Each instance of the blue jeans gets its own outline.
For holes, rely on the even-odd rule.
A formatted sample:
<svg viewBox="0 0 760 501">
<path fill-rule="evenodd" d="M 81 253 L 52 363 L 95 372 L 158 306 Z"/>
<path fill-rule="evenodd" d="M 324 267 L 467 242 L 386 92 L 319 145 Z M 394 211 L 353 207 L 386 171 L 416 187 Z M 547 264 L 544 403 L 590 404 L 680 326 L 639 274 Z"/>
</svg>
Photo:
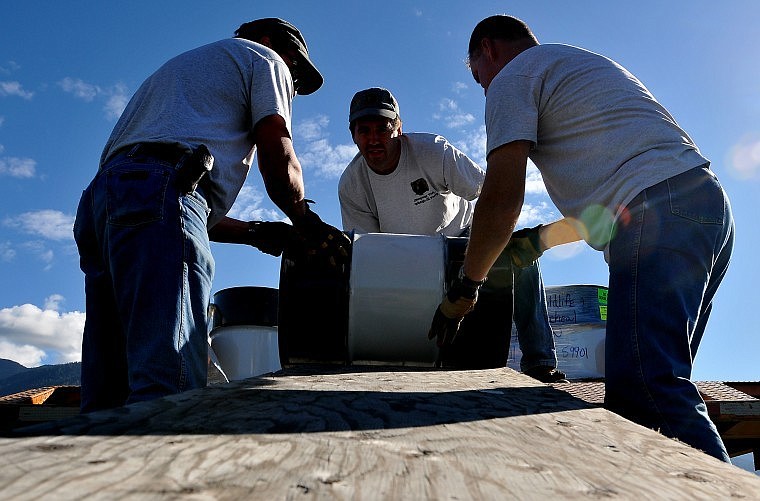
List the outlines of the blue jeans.
<svg viewBox="0 0 760 501">
<path fill-rule="evenodd" d="M 725 447 L 707 412 L 705 404 L 694 384 L 690 381 L 692 367 L 712 306 L 713 297 L 728 268 L 734 240 L 734 225 L 729 201 L 716 178 L 705 166 L 693 169 L 644 190 L 626 208 L 619 220 L 609 248 L 609 266 L 610 272 L 606 342 L 606 408 L 635 422 L 680 440 L 721 460 L 730 462 Z"/>
<path fill-rule="evenodd" d="M 514 308 L 513 316 L 520 348 L 522 355 L 520 362 L 520 369 L 524 372 L 532 368 L 540 366 L 557 367 L 556 351 L 552 329 L 549 322 L 545 292 L 538 261 L 535 264 L 521 269 L 513 266 Z"/>
<path fill-rule="evenodd" d="M 82 350 L 81 403 L 83 413 L 159 397 L 207 385 L 207 313 L 214 270 L 206 226 L 209 209 L 200 192 L 181 194 L 175 186 L 175 177 L 187 155 L 176 164 L 149 157 L 131 157 L 124 153 L 104 165 L 82 195 L 77 213 L 74 232 L 80 255 L 80 266 L 85 275 L 86 313 Z"/>
</svg>

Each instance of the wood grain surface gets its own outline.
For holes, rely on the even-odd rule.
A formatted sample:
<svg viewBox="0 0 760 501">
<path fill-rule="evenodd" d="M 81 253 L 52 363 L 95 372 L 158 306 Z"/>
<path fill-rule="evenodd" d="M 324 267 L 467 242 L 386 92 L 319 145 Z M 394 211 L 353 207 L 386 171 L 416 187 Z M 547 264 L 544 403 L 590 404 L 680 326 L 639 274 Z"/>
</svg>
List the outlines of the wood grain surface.
<svg viewBox="0 0 760 501">
<path fill-rule="evenodd" d="M 645 499 L 760 499 L 760 478 L 674 441 L 509 369 L 470 371 L 417 370 L 382 367 L 309 367 L 289 368 L 279 373 L 226 384 L 220 384 L 174 396 L 24 429 L 17 437 L 0 439 L 3 466 L 0 470 L 0 497 L 4 499 L 353 499 Z"/>
</svg>

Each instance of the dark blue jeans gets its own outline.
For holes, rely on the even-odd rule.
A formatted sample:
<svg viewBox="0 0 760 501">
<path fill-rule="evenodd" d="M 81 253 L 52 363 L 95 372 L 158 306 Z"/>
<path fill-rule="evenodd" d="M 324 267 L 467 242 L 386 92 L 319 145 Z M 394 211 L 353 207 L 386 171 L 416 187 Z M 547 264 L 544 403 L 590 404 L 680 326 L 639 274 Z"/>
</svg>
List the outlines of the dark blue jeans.
<svg viewBox="0 0 760 501">
<path fill-rule="evenodd" d="M 120 155 L 103 167 L 83 193 L 77 213 L 74 232 L 80 255 L 80 266 L 85 275 L 86 319 L 83 338 L 81 390 L 82 410 L 86 412 L 159 397 L 207 385 L 207 314 L 214 268 L 206 227 L 208 207 L 200 192 L 181 194 L 175 186 L 175 177 L 184 160 L 172 163 L 153 158 Z"/>
<path fill-rule="evenodd" d="M 610 272 L 606 345 L 606 408 L 669 437 L 674 437 L 721 460 L 730 461 L 723 443 L 708 414 L 704 402 L 691 380 L 692 367 L 712 306 L 713 297 L 728 268 L 734 240 L 734 223 L 728 198 L 713 173 L 700 166 L 642 191 L 626 208 L 619 220 L 609 248 L 609 266 Z"/>
<path fill-rule="evenodd" d="M 513 316 L 521 354 L 520 367 L 523 372 L 539 366 L 557 367 L 556 349 L 552 330 L 549 321 L 544 287 L 538 261 L 533 265 L 523 268 L 513 267 L 514 309 Z"/>
</svg>

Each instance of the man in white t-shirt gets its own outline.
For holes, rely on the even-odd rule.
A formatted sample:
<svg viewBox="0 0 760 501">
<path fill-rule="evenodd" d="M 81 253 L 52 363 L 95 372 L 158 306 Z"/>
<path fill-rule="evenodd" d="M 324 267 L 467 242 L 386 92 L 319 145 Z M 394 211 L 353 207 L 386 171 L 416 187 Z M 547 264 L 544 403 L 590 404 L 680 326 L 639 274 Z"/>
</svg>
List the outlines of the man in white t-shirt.
<svg viewBox="0 0 760 501">
<path fill-rule="evenodd" d="M 214 268 L 208 239 L 254 245 L 271 254 L 281 253 L 286 241 L 296 239 L 309 249 L 324 249 L 324 245 L 347 257 L 349 241 L 341 231 L 322 222 L 306 205 L 301 167 L 291 143 L 291 110 L 294 94 L 311 94 L 323 84 L 323 78 L 310 59 L 305 40 L 297 28 L 281 19 L 269 18 L 242 24 L 233 37 L 215 42 L 175 56 L 147 78 L 129 102 L 103 150 L 98 173 L 81 196 L 74 231 L 85 279 L 87 313 L 82 346 L 82 411 L 87 412 L 150 399 L 207 385 L 207 314 Z M 294 224 L 239 221 L 226 217 L 250 169 L 255 152 L 267 193 Z"/>
<path fill-rule="evenodd" d="M 349 128 L 359 152 L 343 172 L 339 184 L 339 196 L 344 231 L 433 235 L 438 234 L 453 237 L 466 236 L 469 230 L 475 200 L 479 195 L 485 173 L 478 165 L 441 136 L 427 133 L 403 133 L 398 102 L 389 90 L 382 88 L 369 88 L 356 93 L 351 102 L 349 117 Z M 556 369 L 557 362 L 552 330 L 549 324 L 544 291 L 538 266 L 537 262 L 522 269 L 516 267 L 508 273 L 514 273 L 514 317 L 522 353 L 521 368 L 526 374 L 546 382 L 552 382 L 564 379 L 565 375 Z"/>
<path fill-rule="evenodd" d="M 469 63 L 474 79 L 485 89 L 488 170 L 473 220 L 459 294 L 445 299 L 438 311 L 453 322 L 464 316 L 476 299 L 477 286 L 510 239 L 523 200 L 527 159 L 531 159 L 541 172 L 549 194 L 565 219 L 573 222 L 589 246 L 604 252 L 610 271 L 606 339 L 605 404 L 608 409 L 728 462 L 726 449 L 695 385 L 690 381 L 692 365 L 711 310 L 713 297 L 727 270 L 734 241 L 734 223 L 728 198 L 692 139 L 638 79 L 619 64 L 603 56 L 573 46 L 556 44 L 541 45 L 526 24 L 513 17 L 499 14 L 482 20 L 474 29 L 469 44 Z"/>
</svg>

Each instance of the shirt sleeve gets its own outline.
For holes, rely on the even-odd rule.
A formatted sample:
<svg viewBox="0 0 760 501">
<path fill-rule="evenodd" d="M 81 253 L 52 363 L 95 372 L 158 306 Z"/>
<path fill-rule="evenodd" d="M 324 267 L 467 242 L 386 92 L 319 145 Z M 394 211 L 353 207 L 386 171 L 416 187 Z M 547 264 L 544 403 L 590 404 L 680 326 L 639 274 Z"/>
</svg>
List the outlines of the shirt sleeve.
<svg viewBox="0 0 760 501">
<path fill-rule="evenodd" d="M 341 211 L 342 223 L 344 231 L 356 231 L 362 233 L 375 233 L 380 232 L 379 220 L 377 214 L 373 212 L 367 197 L 368 190 L 372 189 L 368 186 L 362 189 L 357 181 L 351 176 L 347 169 L 344 173 L 339 182 L 338 194 Z"/>
<path fill-rule="evenodd" d="M 264 117 L 276 114 L 282 116 L 286 123 L 288 130 L 292 134 L 291 126 L 292 106 L 293 86 L 289 71 L 283 61 L 273 58 L 260 58 L 252 65 L 253 77 L 251 81 L 251 129 Z"/>
<path fill-rule="evenodd" d="M 479 196 L 484 179 L 485 173 L 481 167 L 462 152 L 448 142 L 445 142 L 443 160 L 444 179 L 452 193 L 466 200 L 471 201 L 475 199 Z"/>
<path fill-rule="evenodd" d="M 487 155 L 502 145 L 519 140 L 531 141 L 534 145 L 537 143 L 539 107 L 542 80 L 538 77 L 504 74 L 500 73 L 491 83 L 487 92 L 485 114 L 487 138 Z"/>
</svg>

